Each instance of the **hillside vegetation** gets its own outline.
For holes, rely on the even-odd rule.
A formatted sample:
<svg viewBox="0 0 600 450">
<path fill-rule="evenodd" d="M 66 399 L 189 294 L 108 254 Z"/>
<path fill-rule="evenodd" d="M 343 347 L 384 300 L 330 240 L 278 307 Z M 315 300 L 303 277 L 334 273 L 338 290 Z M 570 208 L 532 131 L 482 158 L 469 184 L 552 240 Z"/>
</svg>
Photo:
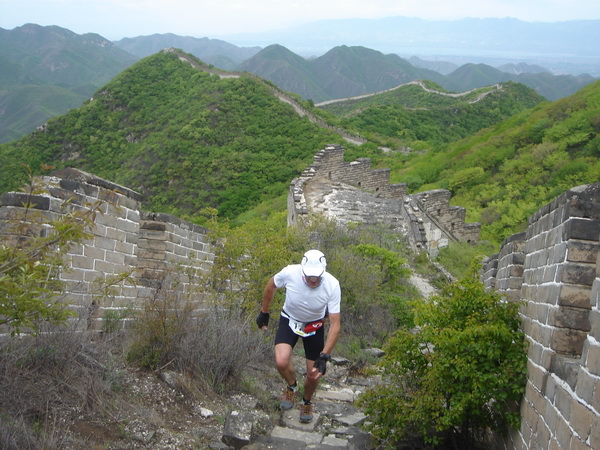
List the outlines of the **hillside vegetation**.
<svg viewBox="0 0 600 450">
<path fill-rule="evenodd" d="M 482 129 L 492 125 L 543 102 L 543 98 L 524 85 L 510 82 L 469 91 L 459 94 L 448 93 L 442 88 L 430 82 L 414 82 L 390 91 L 367 97 L 317 105 L 322 109 L 338 117 L 343 128 L 357 132 L 374 140 L 382 142 L 391 141 L 387 144 L 393 148 L 395 141 L 410 141 L 414 146 L 416 141 L 426 141 L 430 143 L 448 143 L 471 135 Z"/>
<path fill-rule="evenodd" d="M 22 187 L 25 178 L 14 168 L 25 162 L 36 170 L 43 165 L 77 167 L 143 193 L 145 210 L 171 213 L 204 224 L 206 214 L 230 219 L 285 208 L 285 197 L 290 181 L 309 165 L 315 152 L 332 142 L 347 145 L 346 158 L 372 157 L 374 167 L 391 168 L 391 182 L 406 182 L 412 192 L 442 187 L 452 191 L 454 204 L 466 207 L 469 221 L 481 221 L 483 237 L 495 243 L 523 228 L 529 215 L 569 187 L 599 181 L 600 82 L 596 82 L 571 97 L 554 102 L 543 102 L 532 90 L 513 82 L 463 95 L 443 95 L 436 84 L 413 85 L 357 101 L 330 105 L 341 117 L 312 107 L 314 113 L 372 139 L 373 143 L 352 147 L 330 130 L 318 127 L 273 94 L 273 86 L 259 79 L 223 73 L 223 78 L 198 70 L 172 53 L 160 53 L 145 59 L 121 73 L 81 107 L 49 122 L 43 130 L 0 148 L 4 163 L 0 168 L 0 192 Z M 376 146 L 390 143 L 392 149 L 404 148 L 403 152 L 384 152 Z"/>
<path fill-rule="evenodd" d="M 448 145 L 434 146 L 424 153 L 399 154 L 372 154 L 378 166 L 391 168 L 391 182 L 406 182 L 412 192 L 444 187 L 452 191 L 454 204 L 467 207 L 467 221 L 480 221 L 482 225 L 482 237 L 497 243 L 512 234 L 524 229 L 527 218 L 542 206 L 566 190 L 576 186 L 600 181 L 600 81 L 596 81 L 568 98 L 549 103 L 543 103 L 505 120 L 472 136 Z"/>
<path fill-rule="evenodd" d="M 195 217 L 205 207 L 217 208 L 221 216 L 231 218 L 261 202 L 279 196 L 286 191 L 292 178 L 296 176 L 311 162 L 315 151 L 330 143 L 342 143 L 339 136 L 315 125 L 297 114 L 291 106 L 275 97 L 268 85 L 247 77 L 223 78 L 198 70 L 172 53 L 160 53 L 147 58 L 126 70 L 99 91 L 81 107 L 49 122 L 43 131 L 36 132 L 14 143 L 0 146 L 3 164 L 0 170 L 0 191 L 20 188 L 24 181 L 14 169 L 24 162 L 36 170 L 44 164 L 59 168 L 67 166 L 76 167 L 133 189 L 145 195 L 144 206 L 151 211 L 172 213 L 185 218 Z"/>
</svg>

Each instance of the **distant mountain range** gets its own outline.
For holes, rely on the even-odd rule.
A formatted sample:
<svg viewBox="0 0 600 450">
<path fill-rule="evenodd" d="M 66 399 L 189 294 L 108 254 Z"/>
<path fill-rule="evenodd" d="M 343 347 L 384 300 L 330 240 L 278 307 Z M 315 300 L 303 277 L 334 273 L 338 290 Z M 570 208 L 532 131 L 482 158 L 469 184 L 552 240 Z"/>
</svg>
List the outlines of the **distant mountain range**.
<svg viewBox="0 0 600 450">
<path fill-rule="evenodd" d="M 466 64 L 445 75 L 428 68 L 418 67 L 394 54 L 385 55 L 378 51 L 362 47 L 339 46 L 332 49 L 324 55 L 308 61 L 279 45 L 271 45 L 238 66 L 238 70 L 248 71 L 273 82 L 282 89 L 299 94 L 304 98 L 319 102 L 331 99 L 350 97 L 385 90 L 413 80 L 424 79 L 433 81 L 450 91 L 461 92 L 506 81 L 521 82 L 549 100 L 555 100 L 572 94 L 594 80 L 590 75 L 552 75 L 549 71 L 525 64 L 505 66 L 508 73 L 484 64 Z"/>
<path fill-rule="evenodd" d="M 264 47 L 274 43 L 284 46 L 294 52 L 307 57 L 318 56 L 339 45 L 361 46 L 406 57 L 416 55 L 422 58 L 451 61 L 459 65 L 469 62 L 480 62 L 495 66 L 512 62 L 524 62 L 543 65 L 555 73 L 568 73 L 572 74 L 589 73 L 594 76 L 600 76 L 600 20 L 588 20 L 557 22 L 527 22 L 509 18 L 470 18 L 459 20 L 433 21 L 404 17 L 390 17 L 379 19 L 343 19 L 319 21 L 292 28 L 263 33 L 250 33 L 220 37 L 236 45 Z"/>
<path fill-rule="evenodd" d="M 0 142 L 6 142 L 17 138 L 43 124 L 50 118 L 79 106 L 98 89 L 127 67 L 134 63 L 138 58 L 124 51 L 108 40 L 96 34 L 79 35 L 58 26 L 43 26 L 28 24 L 9 31 L 0 28 Z"/>
<path fill-rule="evenodd" d="M 380 91 L 417 79 L 431 80 L 450 91 L 464 91 L 509 80 L 524 83 L 549 100 L 568 96 L 595 79 L 589 75 L 554 75 L 542 66 L 515 61 L 496 68 L 488 65 L 470 63 L 459 65 L 443 60 L 427 60 L 416 56 L 406 59 L 362 46 L 335 46 L 319 57 L 307 59 L 281 45 L 275 44 L 263 48 L 256 46 L 242 47 L 217 39 L 185 37 L 169 34 L 159 34 L 124 39 L 113 43 L 96 34 L 79 35 L 59 27 L 28 24 L 10 31 L 0 29 L 0 142 L 6 142 L 17 138 L 43 124 L 50 118 L 78 106 L 111 79 L 134 62 L 168 47 L 180 48 L 221 69 L 251 72 L 272 82 L 280 88 L 316 102 L 337 98 L 343 98 Z M 586 31 L 595 36 L 595 31 L 588 31 L 587 20 L 577 36 Z M 413 22 L 405 22 L 408 31 L 415 26 Z M 356 41 L 356 37 L 347 36 L 349 41 Z M 328 30 L 333 33 L 338 25 Z M 360 35 L 364 30 L 354 30 Z M 314 38 L 307 35 L 308 42 Z"/>
<path fill-rule="evenodd" d="M 198 57 L 208 64 L 227 70 L 234 70 L 240 63 L 253 56 L 262 49 L 258 46 L 246 48 L 239 47 L 224 41 L 216 39 L 202 38 L 197 38 L 186 36 L 180 36 L 173 34 L 156 34 L 149 36 L 142 36 L 131 38 L 125 38 L 115 42 L 118 47 L 139 58 L 143 58 L 149 56 L 158 52 L 165 48 L 171 47 L 181 49 Z"/>
</svg>

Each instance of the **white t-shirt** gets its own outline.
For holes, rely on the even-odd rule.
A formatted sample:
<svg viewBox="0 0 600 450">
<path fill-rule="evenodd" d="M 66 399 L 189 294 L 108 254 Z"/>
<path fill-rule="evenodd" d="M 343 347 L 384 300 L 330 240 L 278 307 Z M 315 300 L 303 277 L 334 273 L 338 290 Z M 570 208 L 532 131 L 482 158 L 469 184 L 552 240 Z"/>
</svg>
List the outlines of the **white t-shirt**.
<svg viewBox="0 0 600 450">
<path fill-rule="evenodd" d="M 274 281 L 277 288 L 286 287 L 286 298 L 283 308 L 290 317 L 301 322 L 309 322 L 321 319 L 325 316 L 326 310 L 330 313 L 340 313 L 341 291 L 338 280 L 332 275 L 324 271 L 321 284 L 317 287 L 313 289 L 304 282 L 301 265 L 297 264 L 287 266 L 274 276 Z"/>
</svg>

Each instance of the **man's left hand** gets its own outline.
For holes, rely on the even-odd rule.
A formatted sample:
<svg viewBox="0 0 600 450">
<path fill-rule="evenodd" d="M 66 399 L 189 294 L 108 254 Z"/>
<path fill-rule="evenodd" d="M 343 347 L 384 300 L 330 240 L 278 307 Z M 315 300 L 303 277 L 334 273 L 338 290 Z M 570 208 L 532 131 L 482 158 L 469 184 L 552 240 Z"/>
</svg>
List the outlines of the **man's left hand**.
<svg viewBox="0 0 600 450">
<path fill-rule="evenodd" d="M 327 361 L 330 361 L 331 358 L 329 354 L 323 353 L 321 353 L 319 357 L 315 360 L 314 364 L 314 368 L 316 368 L 323 375 L 327 374 L 326 373 L 326 369 Z"/>
</svg>

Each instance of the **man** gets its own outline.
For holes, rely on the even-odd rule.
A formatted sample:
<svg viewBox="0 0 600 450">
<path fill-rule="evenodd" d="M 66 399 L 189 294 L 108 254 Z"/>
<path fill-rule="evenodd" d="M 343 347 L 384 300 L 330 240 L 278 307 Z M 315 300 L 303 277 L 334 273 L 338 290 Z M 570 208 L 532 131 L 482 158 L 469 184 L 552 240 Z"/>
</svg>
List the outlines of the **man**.
<svg viewBox="0 0 600 450">
<path fill-rule="evenodd" d="M 306 423 L 312 421 L 313 417 L 312 397 L 317 388 L 320 379 L 326 372 L 326 364 L 338 339 L 341 325 L 340 316 L 341 289 L 338 280 L 326 270 L 326 260 L 324 254 L 318 250 L 309 250 L 304 255 L 300 264 L 288 265 L 269 280 L 264 290 L 261 310 L 257 318 L 258 329 L 268 329 L 270 306 L 277 289 L 286 287 L 286 296 L 275 340 L 275 360 L 277 369 L 287 384 L 282 396 L 281 406 L 283 410 L 293 409 L 298 388 L 295 370 L 291 361 L 293 349 L 301 337 L 303 342 L 306 360 L 306 377 L 304 387 L 304 396 L 300 409 L 300 421 Z M 330 325 L 326 341 L 324 327 L 326 317 L 329 317 Z"/>
</svg>

